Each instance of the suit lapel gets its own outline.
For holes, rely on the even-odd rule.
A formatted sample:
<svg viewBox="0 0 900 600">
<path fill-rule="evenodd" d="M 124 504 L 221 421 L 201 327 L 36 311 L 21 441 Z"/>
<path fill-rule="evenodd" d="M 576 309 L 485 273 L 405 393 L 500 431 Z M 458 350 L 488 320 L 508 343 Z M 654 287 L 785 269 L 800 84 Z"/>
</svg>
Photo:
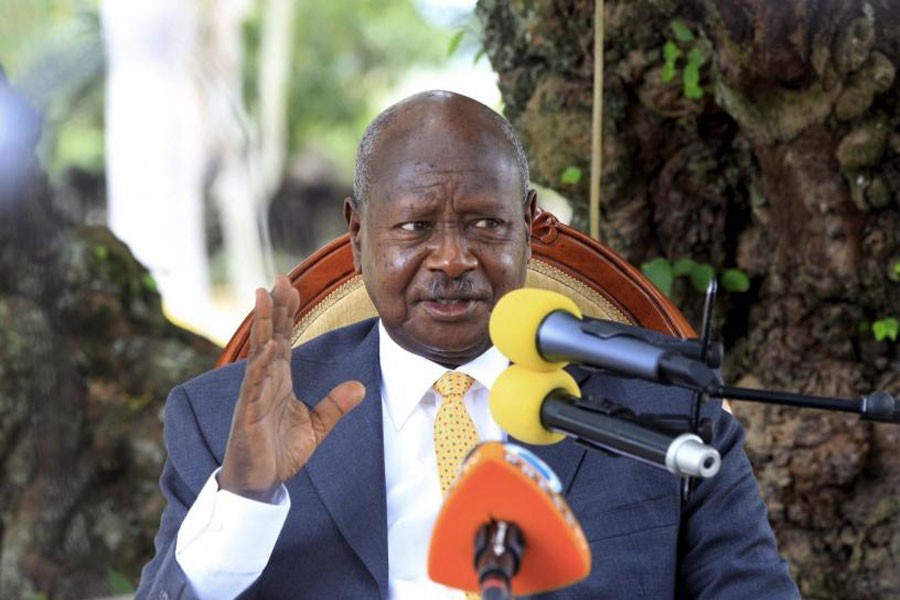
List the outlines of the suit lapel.
<svg viewBox="0 0 900 600">
<path fill-rule="evenodd" d="M 381 393 L 378 363 L 378 341 L 377 328 L 373 325 L 372 330 L 355 349 L 349 349 L 345 359 L 340 363 L 319 368 L 319 370 L 333 369 L 333 373 L 320 373 L 321 379 L 328 379 L 331 386 L 348 379 L 359 379 L 366 387 L 366 396 L 362 403 L 342 418 L 336 427 L 317 450 L 305 469 L 315 489 L 340 532 L 358 555 L 379 586 L 381 597 L 386 597 L 388 589 L 388 560 Z M 330 388 L 319 390 L 319 397 L 329 392 Z"/>
<path fill-rule="evenodd" d="M 564 493 L 568 493 L 577 471 L 584 457 L 586 450 L 574 442 L 567 440 L 551 445 L 531 445 L 511 438 L 510 441 L 526 448 L 535 454 L 548 465 L 561 481 Z"/>
</svg>

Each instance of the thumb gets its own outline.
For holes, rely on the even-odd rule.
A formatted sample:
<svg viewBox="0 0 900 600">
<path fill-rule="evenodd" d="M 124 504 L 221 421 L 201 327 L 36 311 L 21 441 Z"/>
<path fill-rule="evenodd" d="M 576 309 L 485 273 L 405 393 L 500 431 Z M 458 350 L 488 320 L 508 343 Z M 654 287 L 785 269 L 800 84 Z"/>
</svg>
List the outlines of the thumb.
<svg viewBox="0 0 900 600">
<path fill-rule="evenodd" d="M 332 430 L 341 417 L 354 408 L 364 399 L 366 390 L 362 383 L 354 380 L 341 383 L 330 391 L 326 397 L 321 400 L 311 412 L 311 419 L 316 425 L 316 429 L 319 434 L 319 442 Z"/>
</svg>

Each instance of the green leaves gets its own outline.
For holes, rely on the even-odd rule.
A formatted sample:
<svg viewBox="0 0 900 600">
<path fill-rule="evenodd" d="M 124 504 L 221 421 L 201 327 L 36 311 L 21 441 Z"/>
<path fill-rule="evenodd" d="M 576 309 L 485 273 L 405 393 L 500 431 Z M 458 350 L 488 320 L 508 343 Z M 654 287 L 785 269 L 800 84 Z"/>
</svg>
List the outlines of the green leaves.
<svg viewBox="0 0 900 600">
<path fill-rule="evenodd" d="M 668 259 L 662 257 L 658 257 L 642 264 L 641 269 L 642 273 L 661 291 L 667 296 L 671 296 L 674 279 L 674 275 L 672 265 Z"/>
<path fill-rule="evenodd" d="M 152 293 L 158 293 L 158 287 L 156 282 L 150 272 L 145 272 L 141 278 L 141 282 L 145 290 L 146 290 Z"/>
<path fill-rule="evenodd" d="M 894 317 L 889 317 L 877 320 L 872 323 L 872 329 L 874 336 L 877 341 L 882 341 L 889 339 L 894 342 L 896 342 L 900 331 L 900 321 Z"/>
<path fill-rule="evenodd" d="M 682 258 L 675 261 L 673 265 L 673 274 L 676 276 L 688 276 L 695 267 L 697 263 L 689 258 Z"/>
<path fill-rule="evenodd" d="M 673 41 L 668 40 L 663 48 L 664 63 L 661 75 L 662 82 L 668 82 L 673 79 L 677 71 L 677 60 L 684 54 Z"/>
<path fill-rule="evenodd" d="M 715 270 L 710 264 L 697 262 L 692 259 L 685 257 L 677 259 L 674 263 L 663 257 L 658 257 L 642 264 L 641 271 L 658 288 L 667 296 L 671 297 L 674 281 L 679 277 L 686 277 L 693 288 L 702 293 L 706 291 L 710 281 L 716 276 Z M 720 278 L 723 288 L 730 292 L 739 293 L 747 292 L 750 287 L 749 277 L 742 270 L 735 268 L 731 268 L 723 270 Z"/>
<path fill-rule="evenodd" d="M 665 83 L 673 81 L 678 71 L 678 61 L 685 55 L 680 45 L 690 47 L 682 73 L 682 87 L 684 96 L 689 99 L 700 99 L 704 93 L 700 85 L 701 75 L 701 70 L 707 59 L 697 43 L 697 39 L 688 27 L 681 20 L 673 20 L 670 24 L 675 40 L 668 39 L 662 49 L 664 62 L 661 72 L 661 80 Z"/>
<path fill-rule="evenodd" d="M 871 331 L 876 341 L 881 342 L 887 340 L 896 342 L 900 333 L 900 321 L 895 317 L 887 317 L 870 322 L 867 319 L 859 323 L 859 331 L 862 335 Z"/>
<path fill-rule="evenodd" d="M 896 343 L 900 332 L 900 322 L 897 317 L 890 316 L 876 320 L 870 324 L 867 320 L 860 324 L 860 331 L 871 330 L 875 338 L 878 342 L 889 340 Z M 895 260 L 890 266 L 888 273 L 888 279 L 893 282 L 900 282 L 900 260 Z"/>
<path fill-rule="evenodd" d="M 693 99 L 697 99 L 703 97 L 703 91 L 700 85 L 700 69 L 705 61 L 699 48 L 695 46 L 689 53 L 687 64 L 685 66 L 682 79 L 683 83 L 683 89 L 685 97 Z"/>
<path fill-rule="evenodd" d="M 563 172 L 560 177 L 561 184 L 576 185 L 582 180 L 583 173 L 581 168 L 574 166 L 568 166 Z"/>
<path fill-rule="evenodd" d="M 460 45 L 464 36 L 466 33 L 466 29 L 458 29 L 453 35 L 448 43 L 447 54 L 448 58 L 456 52 Z"/>
<path fill-rule="evenodd" d="M 115 594 L 119 595 L 128 594 L 132 594 L 136 591 L 134 585 L 121 573 L 107 566 L 107 573 L 109 584 Z"/>
<path fill-rule="evenodd" d="M 742 270 L 733 268 L 723 270 L 721 278 L 721 283 L 726 290 L 733 292 L 745 292 L 749 290 L 750 284 L 749 277 Z"/>
<path fill-rule="evenodd" d="M 449 41 L 447 49 L 447 57 L 450 58 L 458 51 L 464 38 L 468 35 L 477 39 L 480 38 L 480 34 L 471 30 L 467 27 L 461 27 L 454 32 Z M 477 65 L 480 60 L 486 55 L 486 49 L 482 45 L 474 55 L 473 61 L 472 65 Z"/>
<path fill-rule="evenodd" d="M 705 292 L 710 282 L 715 276 L 715 272 L 712 266 L 704 263 L 696 264 L 689 274 L 689 278 L 692 285 L 697 291 Z"/>
<path fill-rule="evenodd" d="M 688 27 L 681 21 L 676 19 L 671 22 L 670 25 L 676 40 L 680 42 L 689 42 L 694 41 L 695 37 Z"/>
</svg>

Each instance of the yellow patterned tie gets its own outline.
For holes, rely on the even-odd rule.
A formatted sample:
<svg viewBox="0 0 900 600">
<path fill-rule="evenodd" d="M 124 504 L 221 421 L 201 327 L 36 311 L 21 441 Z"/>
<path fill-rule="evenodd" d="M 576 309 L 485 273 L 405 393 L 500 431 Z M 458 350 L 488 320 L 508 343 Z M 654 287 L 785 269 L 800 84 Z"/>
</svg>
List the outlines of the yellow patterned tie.
<svg viewBox="0 0 900 600">
<path fill-rule="evenodd" d="M 471 417 L 466 409 L 463 398 L 474 382 L 472 378 L 464 373 L 449 371 L 440 377 L 433 387 L 443 400 L 435 418 L 434 427 L 434 444 L 441 489 L 444 496 L 458 474 L 462 461 L 470 451 L 480 440 Z"/>
<path fill-rule="evenodd" d="M 443 496 L 458 474 L 462 461 L 480 441 L 475 425 L 462 400 L 474 382 L 470 376 L 460 372 L 450 371 L 440 377 L 433 386 L 435 390 L 442 398 L 442 403 L 436 415 L 434 425 L 434 442 L 438 471 Z M 478 600 L 482 597 L 475 592 L 465 592 L 465 600 Z"/>
</svg>

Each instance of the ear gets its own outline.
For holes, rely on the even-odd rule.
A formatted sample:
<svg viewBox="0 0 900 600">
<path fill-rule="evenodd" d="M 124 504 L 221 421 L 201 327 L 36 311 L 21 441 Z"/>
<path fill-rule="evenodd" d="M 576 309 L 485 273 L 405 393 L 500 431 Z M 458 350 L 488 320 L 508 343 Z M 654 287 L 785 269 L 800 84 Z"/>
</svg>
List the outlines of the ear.
<svg viewBox="0 0 900 600">
<path fill-rule="evenodd" d="M 537 192 L 533 189 L 528 189 L 524 206 L 524 211 L 529 233 L 530 234 L 533 223 L 539 210 L 537 203 Z"/>
<path fill-rule="evenodd" d="M 533 189 L 529 189 L 527 193 L 523 209 L 526 225 L 526 231 L 528 243 L 527 246 L 527 256 L 526 261 L 531 260 L 531 234 L 534 221 L 540 209 L 538 208 L 537 201 L 537 192 Z"/>
<path fill-rule="evenodd" d="M 353 257 L 354 268 L 357 273 L 361 273 L 361 235 L 363 214 L 356 202 L 352 197 L 348 196 L 344 201 L 343 214 L 348 227 L 348 231 Z"/>
</svg>

